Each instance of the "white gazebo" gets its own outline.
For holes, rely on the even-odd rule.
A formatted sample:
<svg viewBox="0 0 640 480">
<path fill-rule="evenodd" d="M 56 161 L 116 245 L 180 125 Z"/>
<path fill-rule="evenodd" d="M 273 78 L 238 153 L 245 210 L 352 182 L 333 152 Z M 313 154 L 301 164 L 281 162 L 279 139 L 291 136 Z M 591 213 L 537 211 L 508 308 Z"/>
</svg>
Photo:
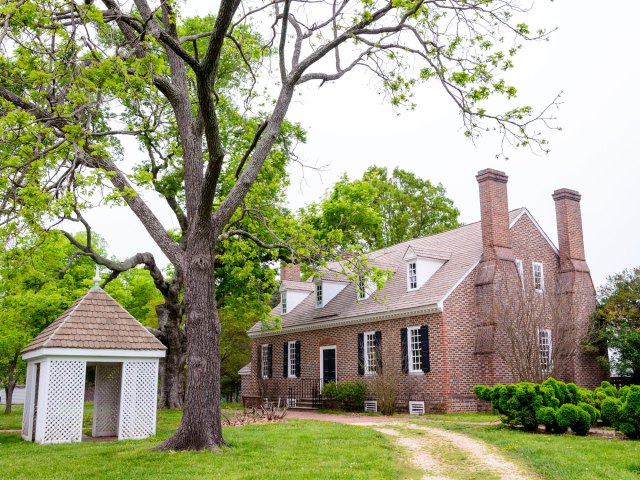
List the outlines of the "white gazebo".
<svg viewBox="0 0 640 480">
<path fill-rule="evenodd" d="M 104 291 L 96 286 L 36 337 L 22 352 L 22 357 L 27 363 L 26 395 L 23 416 L 22 436 L 25 440 L 46 443 L 78 442 L 82 440 L 82 426 L 87 366 L 95 366 L 94 410 L 92 432 L 93 437 L 116 437 L 120 439 L 140 439 L 155 435 L 159 359 L 165 356 L 166 347 Z"/>
</svg>

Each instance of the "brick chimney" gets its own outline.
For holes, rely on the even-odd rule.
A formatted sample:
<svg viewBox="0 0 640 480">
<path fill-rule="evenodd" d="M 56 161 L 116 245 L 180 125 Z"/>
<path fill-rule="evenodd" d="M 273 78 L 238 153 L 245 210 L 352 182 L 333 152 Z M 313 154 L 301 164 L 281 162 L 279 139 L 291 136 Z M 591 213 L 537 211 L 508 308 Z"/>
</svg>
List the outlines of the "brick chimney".
<svg viewBox="0 0 640 480">
<path fill-rule="evenodd" d="M 585 272 L 589 272 L 585 259 L 585 255 L 580 205 L 581 195 L 576 191 L 565 188 L 554 191 L 552 197 L 555 202 L 558 237 L 560 264 L 560 268 L 561 272 L 573 272 L 578 271 Z"/>
<path fill-rule="evenodd" d="M 483 261 L 498 259 L 513 259 L 511 248 L 509 225 L 509 216 L 507 192 L 507 175 L 503 172 L 492 169 L 483 169 L 476 176 L 479 185 L 483 250 Z"/>
<path fill-rule="evenodd" d="M 286 264 L 281 261 L 280 278 L 281 281 L 300 281 L 301 275 L 301 271 L 300 264 Z"/>
</svg>

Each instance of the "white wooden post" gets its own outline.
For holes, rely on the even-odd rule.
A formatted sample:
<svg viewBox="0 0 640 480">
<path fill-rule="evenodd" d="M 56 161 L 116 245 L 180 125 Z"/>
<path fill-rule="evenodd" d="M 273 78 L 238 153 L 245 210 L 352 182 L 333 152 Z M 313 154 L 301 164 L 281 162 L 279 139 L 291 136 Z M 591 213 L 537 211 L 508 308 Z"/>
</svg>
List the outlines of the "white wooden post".
<svg viewBox="0 0 640 480">
<path fill-rule="evenodd" d="M 33 437 L 33 417 L 35 405 L 35 393 L 37 369 L 37 365 L 34 361 L 27 364 L 26 381 L 26 386 L 24 406 L 23 410 L 22 433 L 22 438 L 27 441 L 32 441 Z"/>
</svg>

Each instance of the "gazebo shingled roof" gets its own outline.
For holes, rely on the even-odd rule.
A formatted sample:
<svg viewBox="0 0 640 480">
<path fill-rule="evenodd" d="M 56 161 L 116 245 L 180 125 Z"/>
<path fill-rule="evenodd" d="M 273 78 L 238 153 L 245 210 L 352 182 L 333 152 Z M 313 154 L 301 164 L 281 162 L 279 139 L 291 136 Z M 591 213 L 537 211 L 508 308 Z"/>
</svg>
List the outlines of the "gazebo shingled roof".
<svg viewBox="0 0 640 480">
<path fill-rule="evenodd" d="M 165 346 L 158 340 L 140 323 L 103 290 L 99 288 L 93 288 L 43 331 L 23 349 L 22 354 L 42 348 L 118 349 L 137 350 L 166 350 Z"/>
</svg>

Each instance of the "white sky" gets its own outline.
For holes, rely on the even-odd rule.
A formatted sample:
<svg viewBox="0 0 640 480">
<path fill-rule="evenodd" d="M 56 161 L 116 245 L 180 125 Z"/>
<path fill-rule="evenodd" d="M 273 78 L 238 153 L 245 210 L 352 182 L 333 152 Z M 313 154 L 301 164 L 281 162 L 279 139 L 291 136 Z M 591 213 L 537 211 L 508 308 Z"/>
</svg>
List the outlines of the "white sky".
<svg viewBox="0 0 640 480">
<path fill-rule="evenodd" d="M 532 25 L 558 28 L 549 42 L 530 44 L 516 57 L 516 68 L 512 80 L 518 88 L 520 102 L 542 107 L 563 90 L 563 104 L 557 113 L 562 132 L 548 132 L 551 154 L 536 156 L 527 151 L 508 151 L 509 160 L 495 160 L 500 137 L 488 134 L 475 146 L 462 136 L 460 119 L 455 107 L 435 84 L 420 89 L 417 96 L 418 107 L 412 112 L 397 112 L 383 102 L 369 76 L 356 74 L 318 89 L 315 85 L 300 90 L 287 118 L 301 123 L 308 133 L 308 142 L 296 151 L 307 164 L 329 166 L 322 174 L 307 169 L 303 180 L 298 164 L 291 167 L 292 183 L 288 191 L 289 206 L 296 208 L 318 199 L 346 171 L 351 179 L 357 178 L 371 165 L 403 168 L 434 182 L 441 182 L 461 212 L 461 221 L 468 223 L 479 220 L 478 192 L 475 173 L 489 166 L 505 171 L 509 177 L 509 209 L 526 206 L 555 243 L 557 238 L 552 191 L 564 187 L 578 190 L 582 195 L 582 212 L 586 254 L 596 286 L 603 284 L 607 276 L 626 268 L 640 265 L 640 221 L 638 194 L 640 187 L 640 157 L 634 140 L 639 134 L 640 97 L 633 87 L 640 75 L 636 49 L 636 22 L 640 15 L 640 2 L 626 0 L 612 8 L 591 2 L 564 2 L 539 1 L 529 17 Z M 152 251 L 160 261 L 163 257 L 133 215 L 125 209 L 101 209 L 89 215 L 97 231 L 106 238 L 112 254 L 122 258 L 143 250 Z M 184 14 L 206 14 L 216 2 L 188 1 Z M 161 217 L 167 226 L 177 226 L 165 209 Z M 137 155 L 135 148 L 129 150 L 130 158 Z"/>
</svg>

